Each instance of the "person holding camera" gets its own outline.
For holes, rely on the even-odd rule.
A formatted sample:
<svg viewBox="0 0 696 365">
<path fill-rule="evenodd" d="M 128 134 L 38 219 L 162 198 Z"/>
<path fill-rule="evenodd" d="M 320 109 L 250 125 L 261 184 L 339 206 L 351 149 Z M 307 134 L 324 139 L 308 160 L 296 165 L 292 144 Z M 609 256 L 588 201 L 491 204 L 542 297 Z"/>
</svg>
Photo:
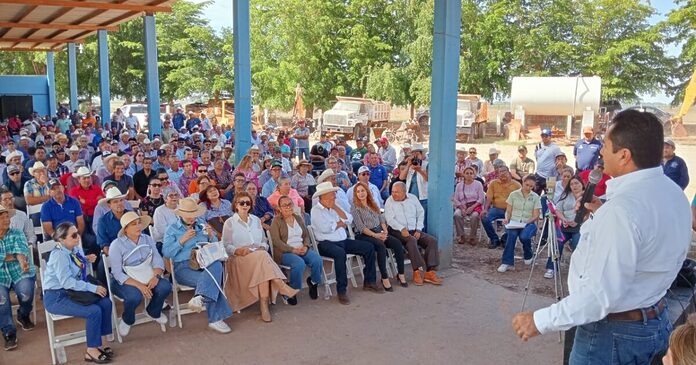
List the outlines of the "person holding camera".
<svg viewBox="0 0 696 365">
<path fill-rule="evenodd" d="M 222 334 L 232 332 L 224 320 L 232 316 L 232 311 L 222 291 L 223 263 L 219 261 L 215 261 L 204 270 L 200 269 L 196 270 L 190 266 L 191 256 L 191 251 L 200 243 L 212 242 L 215 238 L 213 230 L 206 225 L 202 217 L 206 213 L 206 208 L 198 205 L 196 200 L 192 198 L 186 198 L 181 200 L 175 212 L 179 219 L 167 229 L 163 241 L 163 256 L 172 260 L 173 272 L 179 284 L 195 288 L 195 295 L 188 303 L 189 309 L 199 312 L 205 307 L 208 320 L 208 327 Z"/>
<path fill-rule="evenodd" d="M 428 188 L 428 177 L 427 166 L 428 162 L 424 158 L 424 147 L 420 144 L 414 144 L 411 151 L 411 154 L 404 159 L 407 161 L 407 169 L 402 170 L 400 173 L 400 178 L 405 182 L 406 188 L 406 193 L 416 196 L 421 204 L 425 212 L 424 223 L 424 230 L 426 230 L 427 224 L 427 210 Z"/>
</svg>

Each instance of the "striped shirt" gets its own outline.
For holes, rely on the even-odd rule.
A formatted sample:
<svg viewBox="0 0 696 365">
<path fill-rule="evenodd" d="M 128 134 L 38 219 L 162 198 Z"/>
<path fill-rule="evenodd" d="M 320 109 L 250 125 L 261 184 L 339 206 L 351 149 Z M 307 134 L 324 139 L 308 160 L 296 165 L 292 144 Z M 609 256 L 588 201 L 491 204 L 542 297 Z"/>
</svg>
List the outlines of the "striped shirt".
<svg viewBox="0 0 696 365">
<path fill-rule="evenodd" d="M 29 247 L 25 238 L 24 233 L 20 230 L 10 228 L 0 240 L 0 255 L 3 259 L 0 263 L 0 286 L 8 288 L 13 284 L 24 278 L 35 276 L 35 267 L 29 256 Z M 8 255 L 15 255 L 20 254 L 26 256 L 29 267 L 29 271 L 24 273 L 18 260 L 8 261 L 4 261 L 4 257 Z"/>
<path fill-rule="evenodd" d="M 34 178 L 28 181 L 24 186 L 24 197 L 30 196 L 37 197 L 49 196 L 49 189 L 50 191 L 48 184 L 42 185 Z"/>
<path fill-rule="evenodd" d="M 351 210 L 351 214 L 353 217 L 353 225 L 357 233 L 362 233 L 364 229 L 370 230 L 376 227 L 381 226 L 381 223 L 386 222 L 384 216 L 368 207 L 359 207 L 353 206 Z"/>
</svg>

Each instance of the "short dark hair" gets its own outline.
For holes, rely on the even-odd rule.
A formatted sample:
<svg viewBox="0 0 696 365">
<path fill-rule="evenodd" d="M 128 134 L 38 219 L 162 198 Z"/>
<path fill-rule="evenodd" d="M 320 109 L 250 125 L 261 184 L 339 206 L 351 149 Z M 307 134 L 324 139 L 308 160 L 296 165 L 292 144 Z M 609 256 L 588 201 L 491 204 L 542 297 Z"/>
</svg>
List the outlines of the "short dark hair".
<svg viewBox="0 0 696 365">
<path fill-rule="evenodd" d="M 663 158 L 664 131 L 663 126 L 659 119 L 653 114 L 648 112 L 642 112 L 635 110 L 626 110 L 617 114 L 613 119 L 608 136 L 613 145 L 612 152 L 616 153 L 623 148 L 628 149 L 631 153 L 633 161 L 638 169 L 643 169 L 661 166 L 662 156 Z"/>
</svg>

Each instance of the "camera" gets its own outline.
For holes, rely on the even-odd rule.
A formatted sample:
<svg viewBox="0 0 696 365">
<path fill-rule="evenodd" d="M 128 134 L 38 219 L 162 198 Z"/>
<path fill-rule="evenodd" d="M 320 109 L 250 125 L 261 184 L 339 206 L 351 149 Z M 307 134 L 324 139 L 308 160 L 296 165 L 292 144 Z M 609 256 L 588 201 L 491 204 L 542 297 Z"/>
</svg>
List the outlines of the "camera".
<svg viewBox="0 0 696 365">
<path fill-rule="evenodd" d="M 414 157 L 413 159 L 412 157 L 411 164 L 414 166 L 420 166 L 422 164 L 422 160 L 418 158 Z"/>
</svg>

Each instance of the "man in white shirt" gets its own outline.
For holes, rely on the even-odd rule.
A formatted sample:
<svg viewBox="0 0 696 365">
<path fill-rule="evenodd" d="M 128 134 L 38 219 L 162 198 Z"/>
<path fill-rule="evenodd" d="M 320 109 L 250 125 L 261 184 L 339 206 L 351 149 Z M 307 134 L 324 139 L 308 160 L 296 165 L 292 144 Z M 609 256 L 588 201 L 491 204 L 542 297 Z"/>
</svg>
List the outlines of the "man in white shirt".
<svg viewBox="0 0 696 365">
<path fill-rule="evenodd" d="M 544 191 L 546 191 L 546 178 L 557 176 L 556 158 L 561 152 L 560 148 L 552 140 L 552 133 L 550 129 L 542 129 L 541 134 L 542 142 L 537 145 L 535 149 L 536 166 L 537 170 L 535 174 L 536 182 L 536 187 L 534 190 L 539 196 Z"/>
<path fill-rule="evenodd" d="M 660 165 L 663 145 L 663 125 L 653 114 L 631 110 L 617 114 L 607 134 L 601 153 L 605 164 L 605 172 L 613 177 L 607 184 L 607 201 L 603 204 L 596 198 L 585 206 L 595 213 L 582 224 L 580 242 L 572 256 L 568 276 L 569 295 L 559 302 L 535 312 L 518 313 L 513 320 L 513 330 L 524 341 L 539 334 L 565 330 L 577 326 L 570 364 L 650 364 L 653 357 L 667 348 L 671 322 L 665 310 L 664 296 L 678 273 L 689 249 L 691 238 L 691 219 L 689 203 L 680 188 L 663 175 Z"/>
<path fill-rule="evenodd" d="M 332 258 L 334 262 L 334 269 L 336 273 L 338 299 L 341 304 L 348 305 L 350 301 L 347 295 L 346 253 L 362 256 L 364 261 L 363 275 L 364 281 L 362 289 L 384 294 L 384 288 L 376 283 L 375 252 L 372 244 L 364 241 L 349 239 L 346 233 L 352 223 L 352 216 L 336 204 L 336 191 L 341 189 L 334 186 L 329 182 L 325 182 L 318 185 L 313 197 L 319 199 L 319 203 L 312 208 L 311 214 L 315 237 L 318 243 L 319 253 L 323 256 Z"/>
<path fill-rule="evenodd" d="M 317 184 L 321 184 L 321 183 L 326 181 L 331 182 L 334 187 L 339 187 L 339 189 L 336 193 L 336 204 L 343 210 L 347 212 L 351 211 L 351 204 L 348 199 L 347 194 L 338 186 L 336 176 L 332 169 L 326 169 L 317 179 Z M 316 206 L 319 202 L 319 198 L 313 198 L 312 206 Z"/>
<path fill-rule="evenodd" d="M 442 279 L 435 274 L 439 263 L 438 243 L 436 238 L 423 232 L 423 228 L 425 213 L 417 197 L 412 194 L 406 193 L 406 185 L 402 182 L 396 182 L 392 188 L 392 194 L 385 203 L 384 214 L 390 235 L 400 240 L 407 250 L 413 269 L 413 283 L 419 286 L 426 282 L 436 285 L 442 285 Z M 418 246 L 425 248 L 425 259 L 420 252 Z M 425 270 L 425 274 L 420 273 Z"/>
<path fill-rule="evenodd" d="M 385 137 L 383 137 L 378 140 L 380 147 L 378 152 L 382 159 L 384 165 L 388 172 L 392 172 L 396 167 L 397 161 L 396 151 L 394 147 L 390 145 L 388 139 Z"/>
</svg>

